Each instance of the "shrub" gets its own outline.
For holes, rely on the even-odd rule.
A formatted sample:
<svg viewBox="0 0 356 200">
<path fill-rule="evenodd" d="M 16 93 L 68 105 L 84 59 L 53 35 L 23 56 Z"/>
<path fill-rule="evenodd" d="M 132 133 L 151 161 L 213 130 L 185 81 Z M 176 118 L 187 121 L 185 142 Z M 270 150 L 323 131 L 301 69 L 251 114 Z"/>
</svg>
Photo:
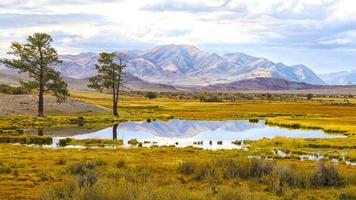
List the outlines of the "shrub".
<svg viewBox="0 0 356 200">
<path fill-rule="evenodd" d="M 356 198 L 356 192 L 354 191 L 344 191 L 346 192 L 341 192 L 339 196 L 339 200 L 355 200 Z"/>
<path fill-rule="evenodd" d="M 153 99 L 157 98 L 157 93 L 153 92 L 147 92 L 145 96 L 146 98 Z"/>
<path fill-rule="evenodd" d="M 14 134 L 10 134 L 8 135 L 0 135 L 0 143 L 15 143 L 28 144 L 47 145 L 48 145 L 52 144 L 52 139 L 51 137 L 37 136 L 21 135 L 17 134 L 13 135 Z"/>
<path fill-rule="evenodd" d="M 57 185 L 44 188 L 39 199 L 44 200 L 70 199 L 85 200 L 103 199 L 104 200 L 114 199 L 125 200 L 199 200 L 204 200 L 202 192 L 192 192 L 180 185 L 176 185 L 159 187 L 154 183 L 137 184 L 128 182 L 124 180 L 117 182 L 107 179 L 99 180 L 99 179 L 91 184 L 88 183 L 81 185 L 81 180 L 71 177 L 72 178 L 67 178 L 61 183 Z"/>
<path fill-rule="evenodd" d="M 301 125 L 297 123 L 294 123 L 290 125 L 291 128 L 296 129 L 300 129 L 301 127 Z"/>
<path fill-rule="evenodd" d="M 218 182 L 224 179 L 237 179 L 244 178 L 244 179 L 256 177 L 256 178 L 260 178 L 271 173 L 274 167 L 274 163 L 270 161 L 255 159 L 247 159 L 243 158 L 237 159 L 229 159 L 225 159 L 211 160 L 203 162 L 199 162 L 185 161 L 178 166 L 178 172 L 185 175 L 189 175 L 193 174 L 194 178 L 199 181 L 212 179 Z"/>
<path fill-rule="evenodd" d="M 11 173 L 11 168 L 6 166 L 0 165 L 0 174 L 7 174 Z"/>
<path fill-rule="evenodd" d="M 127 142 L 129 143 L 127 144 L 136 145 L 139 143 L 137 139 L 131 139 Z"/>
<path fill-rule="evenodd" d="M 84 162 L 80 162 L 78 163 L 74 163 L 68 166 L 66 170 L 69 174 L 77 176 L 81 175 L 85 175 L 86 174 L 90 171 L 87 167 L 86 163 Z"/>
<path fill-rule="evenodd" d="M 106 166 L 108 164 L 104 161 L 99 159 L 100 160 L 94 160 L 84 161 L 73 163 L 66 168 L 66 172 L 71 175 L 78 176 L 82 176 L 92 172 L 92 171 L 98 167 L 102 166 Z"/>
<path fill-rule="evenodd" d="M 41 172 L 39 175 L 40 182 L 41 181 L 48 181 L 52 178 L 45 172 Z"/>
<path fill-rule="evenodd" d="M 126 165 L 126 161 L 122 159 L 118 160 L 116 163 L 116 167 L 119 168 L 124 168 Z"/>
<path fill-rule="evenodd" d="M 140 183 L 140 184 L 149 182 L 149 181 L 153 175 L 152 170 L 151 168 L 145 165 L 139 165 L 134 168 L 129 170 L 125 175 L 125 179 L 133 183 Z"/>
<path fill-rule="evenodd" d="M 215 94 L 202 94 L 199 98 L 200 102 L 222 102 L 222 99 L 220 98 Z"/>
<path fill-rule="evenodd" d="M 178 172 L 185 175 L 189 175 L 193 174 L 196 167 L 196 163 L 195 163 L 191 161 L 183 161 L 183 162 L 179 164 L 178 168 Z"/>
<path fill-rule="evenodd" d="M 98 180 L 98 174 L 94 172 L 90 172 L 84 176 L 80 176 L 79 179 L 79 185 L 80 187 L 89 186 L 93 186 Z"/>
<path fill-rule="evenodd" d="M 276 167 L 271 174 L 263 178 L 264 182 L 268 185 L 268 190 L 269 190 L 279 195 L 283 194 L 287 188 L 306 187 L 309 185 L 308 180 L 308 178 L 306 178 L 300 174 L 297 173 L 293 170 L 286 167 Z"/>
<path fill-rule="evenodd" d="M 317 171 L 315 173 L 311 178 L 311 184 L 316 187 L 335 186 L 341 186 L 345 185 L 345 179 L 341 176 L 336 168 L 333 164 L 327 164 L 323 162 L 321 162 L 319 166 Z"/>
<path fill-rule="evenodd" d="M 8 94 L 13 95 L 25 94 L 29 94 L 30 92 L 30 90 L 26 88 L 21 86 L 19 87 L 13 87 L 9 85 L 4 84 L 0 84 L 0 93 Z"/>
<path fill-rule="evenodd" d="M 258 123 L 259 121 L 259 119 L 257 118 L 250 118 L 249 121 L 251 123 Z"/>
<path fill-rule="evenodd" d="M 59 141 L 59 145 L 60 147 L 64 147 L 68 145 L 69 145 L 69 143 L 73 140 L 70 138 L 66 138 L 64 139 L 60 139 Z"/>
<path fill-rule="evenodd" d="M 66 164 L 66 160 L 63 158 L 58 159 L 55 163 L 55 165 L 65 165 Z"/>
</svg>

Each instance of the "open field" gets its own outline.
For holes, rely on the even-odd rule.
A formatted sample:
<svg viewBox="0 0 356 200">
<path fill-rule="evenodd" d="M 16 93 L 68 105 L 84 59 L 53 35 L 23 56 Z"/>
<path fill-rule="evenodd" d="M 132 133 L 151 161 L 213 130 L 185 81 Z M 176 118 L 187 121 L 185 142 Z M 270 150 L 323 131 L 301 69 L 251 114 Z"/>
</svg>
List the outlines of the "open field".
<svg viewBox="0 0 356 200">
<path fill-rule="evenodd" d="M 321 187 L 303 186 L 284 187 L 281 195 L 272 188 L 268 188 L 268 176 L 258 176 L 249 178 L 239 177 L 233 178 L 213 177 L 199 178 L 187 172 L 179 172 L 179 165 L 185 161 L 203 162 L 209 160 L 221 160 L 238 159 L 245 156 L 247 152 L 230 150 L 220 151 L 204 151 L 195 149 L 159 148 L 148 149 L 144 148 L 124 149 L 84 149 L 80 150 L 74 149 L 41 149 L 21 146 L 2 144 L 0 149 L 2 174 L 0 181 L 0 198 L 25 198 L 33 199 L 49 190 L 53 184 L 60 184 L 62 181 L 81 176 L 81 171 L 66 172 L 71 170 L 81 162 L 88 161 L 94 162 L 92 172 L 97 174 L 98 181 L 108 179 L 115 182 L 119 185 L 124 184 L 126 189 L 130 183 L 142 188 L 138 190 L 142 192 L 156 191 L 158 186 L 163 190 L 179 187 L 173 193 L 187 193 L 185 198 L 172 198 L 176 199 L 205 199 L 209 196 L 213 199 L 236 199 L 242 194 L 230 193 L 235 190 L 241 191 L 251 198 L 241 197 L 243 199 L 280 199 L 284 198 L 299 199 L 337 199 L 342 192 L 352 192 L 355 188 L 355 167 L 344 165 L 337 166 L 342 175 L 347 178 L 348 186 Z M 318 162 L 291 160 L 275 160 L 275 166 L 285 166 L 305 175 L 312 174 L 317 168 Z M 144 187 L 153 187 L 147 191 Z M 165 195 L 172 195 L 166 190 Z M 226 195 L 231 197 L 220 197 L 220 195 Z M 170 198 L 164 196 L 163 199 Z M 10 167 L 9 171 L 5 170 Z"/>
<path fill-rule="evenodd" d="M 329 199 L 352 199 L 356 188 L 356 166 L 348 165 L 343 162 L 343 158 L 356 162 L 356 111 L 355 98 L 336 98 L 332 97 L 291 100 L 243 100 L 206 103 L 195 100 L 166 98 L 148 99 L 143 97 L 124 95 L 120 103 L 120 118 L 113 118 L 109 110 L 104 109 L 94 112 L 67 113 L 64 109 L 52 112 L 42 119 L 25 113 L 13 115 L 1 115 L 0 129 L 2 130 L 1 137 L 11 133 L 13 137 L 34 137 L 32 136 L 17 135 L 23 128 L 66 127 L 69 132 L 71 127 L 93 128 L 107 126 L 119 121 L 157 119 L 168 120 L 172 118 L 215 120 L 264 118 L 270 124 L 296 128 L 322 129 L 331 133 L 346 134 L 348 138 L 322 139 L 302 139 L 284 138 L 264 139 L 256 141 L 245 141 L 249 146 L 248 150 L 227 150 L 209 151 L 192 148 L 182 149 L 171 147 L 115 149 L 99 148 L 69 149 L 47 149 L 15 144 L 0 144 L 0 199 L 57 199 L 54 194 L 72 191 L 77 199 L 84 199 L 83 194 L 99 193 L 99 191 L 117 191 L 117 193 L 106 192 L 105 199 L 144 199 L 142 195 L 153 194 L 149 199 L 158 199 L 156 195 L 163 199 Z M 299 155 L 318 154 L 340 161 L 336 167 L 341 178 L 335 175 L 332 179 L 338 180 L 329 185 L 312 186 L 319 163 L 315 161 L 301 161 Z M 230 159 L 245 159 L 249 156 L 271 159 L 273 169 L 261 175 L 233 175 L 229 173 L 244 167 Z M 71 94 L 72 101 L 95 107 L 111 108 L 111 99 L 110 95 L 91 92 L 75 92 Z M 219 170 L 212 170 L 205 165 L 209 160 L 213 163 L 229 163 L 234 167 L 228 168 L 213 164 Z M 273 153 L 276 149 L 291 153 L 287 156 L 280 156 Z M 172 188 L 179 188 L 182 194 L 172 194 Z M 128 196 L 121 188 L 125 188 L 134 196 Z M 89 185 L 77 186 L 78 181 Z M 284 169 L 282 174 L 277 173 L 278 169 Z M 73 185 L 73 189 L 63 186 L 63 185 Z M 15 98 L 4 95 L 0 98 Z M 86 162 L 95 162 L 94 166 Z M 72 172 L 73 167 L 79 171 Z"/>
</svg>

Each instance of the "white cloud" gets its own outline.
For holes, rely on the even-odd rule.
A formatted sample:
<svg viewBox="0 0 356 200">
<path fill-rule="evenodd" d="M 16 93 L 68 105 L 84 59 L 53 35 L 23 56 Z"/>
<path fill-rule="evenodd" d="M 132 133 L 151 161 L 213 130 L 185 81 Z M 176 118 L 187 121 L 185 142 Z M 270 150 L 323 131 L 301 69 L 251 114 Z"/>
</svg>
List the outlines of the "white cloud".
<svg viewBox="0 0 356 200">
<path fill-rule="evenodd" d="M 127 48 L 144 48 L 155 44 L 186 43 L 203 47 L 212 44 L 216 44 L 216 51 L 232 51 L 234 45 L 237 52 L 239 47 L 248 46 L 252 48 L 254 52 L 271 51 L 267 52 L 281 61 L 290 62 L 311 63 L 316 70 L 319 66 L 318 62 L 311 60 L 300 60 L 292 55 L 301 55 L 296 53 L 288 55 L 281 54 L 275 49 L 292 49 L 301 53 L 311 51 L 329 51 L 328 55 L 335 51 L 352 52 L 356 49 L 355 38 L 352 33 L 356 30 L 356 1 L 352 0 L 226 0 L 212 0 L 208 1 L 198 0 L 134 0 L 105 0 L 101 1 L 69 0 L 7 0 L 0 3 L 0 55 L 4 55 L 4 50 L 12 40 L 20 40 L 35 32 L 46 32 L 53 33 L 55 41 L 61 52 L 77 52 Z M 356 59 L 349 57 L 348 64 L 353 63 L 356 67 Z M 338 65 L 343 66 L 343 62 Z"/>
</svg>

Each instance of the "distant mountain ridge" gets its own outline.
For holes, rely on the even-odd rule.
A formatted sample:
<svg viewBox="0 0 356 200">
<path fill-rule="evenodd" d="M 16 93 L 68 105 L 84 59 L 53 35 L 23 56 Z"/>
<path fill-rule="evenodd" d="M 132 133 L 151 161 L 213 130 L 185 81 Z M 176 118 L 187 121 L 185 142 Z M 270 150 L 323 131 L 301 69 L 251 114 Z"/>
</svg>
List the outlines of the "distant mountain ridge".
<svg viewBox="0 0 356 200">
<path fill-rule="evenodd" d="M 356 70 L 352 70 L 354 71 L 344 71 L 332 73 L 325 74 L 321 74 L 319 75 L 327 84 L 336 85 L 356 85 Z"/>
<path fill-rule="evenodd" d="M 214 53 L 210 54 L 190 45 L 165 45 L 159 46 L 152 49 L 143 51 L 139 50 L 124 51 L 127 55 L 127 72 L 145 81 L 156 83 L 181 86 L 205 86 L 213 84 L 228 83 L 240 80 L 262 77 L 278 78 L 298 82 L 305 82 L 310 84 L 321 85 L 325 84 L 312 70 L 302 65 L 287 66 L 281 63 L 275 63 L 263 58 L 258 58 L 241 53 L 233 53 L 225 54 L 221 56 Z M 63 65 L 57 68 L 63 75 L 74 78 L 85 78 L 90 77 L 96 74 L 95 64 L 98 57 L 97 53 L 83 53 L 76 55 L 61 55 L 59 59 L 63 60 Z"/>
<path fill-rule="evenodd" d="M 298 82 L 288 81 L 284 79 L 280 79 L 264 77 L 260 77 L 256 78 L 237 81 L 231 83 L 219 84 L 215 84 L 200 88 L 200 91 L 219 92 L 236 92 L 253 91 L 257 92 L 258 91 L 313 91 L 317 90 L 321 91 L 324 90 L 337 91 L 334 93 L 345 93 L 345 91 L 350 91 L 355 92 L 356 86 L 344 85 L 314 85 L 302 82 Z"/>
<path fill-rule="evenodd" d="M 293 82 L 282 79 L 268 78 L 264 78 L 261 77 L 257 78 L 237 81 L 235 82 L 223 84 L 219 84 L 211 85 L 208 86 L 203 88 L 203 90 L 212 91 L 228 92 L 245 91 L 255 91 L 278 90 L 299 90 L 318 89 L 323 87 L 325 86 L 317 85 L 313 85 L 301 82 Z"/>
</svg>

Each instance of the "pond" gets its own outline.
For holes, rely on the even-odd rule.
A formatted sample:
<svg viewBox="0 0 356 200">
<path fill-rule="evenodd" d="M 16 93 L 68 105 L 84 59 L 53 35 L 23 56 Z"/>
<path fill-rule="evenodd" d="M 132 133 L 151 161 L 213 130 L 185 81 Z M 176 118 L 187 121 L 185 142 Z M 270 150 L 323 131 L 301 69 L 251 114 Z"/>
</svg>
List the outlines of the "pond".
<svg viewBox="0 0 356 200">
<path fill-rule="evenodd" d="M 131 139 L 136 139 L 144 145 L 142 146 L 163 145 L 173 145 L 177 147 L 185 147 L 190 146 L 199 147 L 205 149 L 245 149 L 246 147 L 243 143 L 240 145 L 236 145 L 231 142 L 238 140 L 256 140 L 264 138 L 272 138 L 278 136 L 298 138 L 325 138 L 346 137 L 341 135 L 335 135 L 327 134 L 320 130 L 312 130 L 290 129 L 265 125 L 265 120 L 260 120 L 256 123 L 252 123 L 247 120 L 203 121 L 205 120 L 182 120 L 174 119 L 169 121 L 135 122 L 127 122 L 111 127 L 101 129 L 99 128 L 90 128 L 78 127 L 46 129 L 41 134 L 53 136 L 54 142 L 54 146 L 58 145 L 58 139 L 68 137 L 78 139 L 89 139 L 93 138 L 100 139 L 114 139 L 112 140 L 122 139 L 124 143 L 124 147 L 129 147 L 128 141 Z"/>
</svg>

